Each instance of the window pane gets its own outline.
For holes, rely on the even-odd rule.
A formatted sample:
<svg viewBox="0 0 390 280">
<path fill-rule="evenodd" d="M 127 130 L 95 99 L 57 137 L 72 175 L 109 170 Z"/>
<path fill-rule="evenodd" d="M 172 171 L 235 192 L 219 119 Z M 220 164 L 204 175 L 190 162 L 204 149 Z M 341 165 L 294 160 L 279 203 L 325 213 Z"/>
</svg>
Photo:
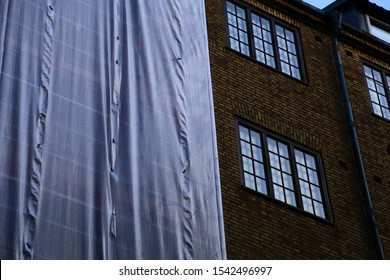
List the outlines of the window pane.
<svg viewBox="0 0 390 280">
<path fill-rule="evenodd" d="M 274 185 L 274 191 L 275 199 L 285 202 L 283 188 L 280 187 L 276 185 Z"/>
<path fill-rule="evenodd" d="M 239 36 L 240 34 L 239 38 L 241 42 L 248 44 L 248 42 L 247 33 L 243 32 L 244 31 L 239 31 Z"/>
<path fill-rule="evenodd" d="M 239 128 L 240 138 L 245 140 L 249 142 L 250 141 L 249 134 L 249 130 L 246 128 L 242 126 L 239 126 Z"/>
<path fill-rule="evenodd" d="M 262 179 L 258 178 L 256 178 L 257 190 L 259 192 L 265 194 L 267 194 L 266 181 Z"/>
<path fill-rule="evenodd" d="M 238 21 L 238 25 L 239 29 L 244 30 L 242 31 L 246 31 L 247 30 L 246 25 L 246 24 L 245 20 L 243 20 L 239 18 L 236 20 Z"/>
<path fill-rule="evenodd" d="M 258 146 L 261 146 L 260 138 L 260 134 L 256 132 L 252 131 L 251 132 L 251 139 L 252 143 Z"/>
<path fill-rule="evenodd" d="M 278 152 L 277 148 L 277 144 L 276 141 L 270 138 L 267 138 L 268 150 L 273 152 L 277 154 Z"/>
<path fill-rule="evenodd" d="M 301 194 L 306 196 L 311 197 L 310 189 L 309 188 L 309 184 L 307 182 L 300 180 L 299 179 L 300 187 Z"/>
<path fill-rule="evenodd" d="M 267 20 L 263 18 L 261 19 L 262 27 L 262 28 L 267 30 L 270 31 L 270 22 Z"/>
<path fill-rule="evenodd" d="M 268 42 L 271 43 L 272 43 L 271 35 L 272 34 L 268 31 L 263 30 L 263 39 Z"/>
<path fill-rule="evenodd" d="M 293 179 L 292 181 L 292 176 L 285 174 L 283 174 L 283 177 L 284 187 L 290 189 L 290 190 L 294 190 Z"/>
<path fill-rule="evenodd" d="M 325 218 L 325 216 L 323 204 L 315 201 L 314 202 L 315 215 L 319 216 L 320 217 Z"/>
<path fill-rule="evenodd" d="M 291 53 L 296 54 L 296 48 L 294 43 L 287 41 L 288 52 L 289 51 Z"/>
<path fill-rule="evenodd" d="M 316 200 L 320 201 L 321 203 L 322 199 L 320 189 L 319 187 L 312 185 L 311 184 L 312 197 Z"/>
<path fill-rule="evenodd" d="M 311 200 L 305 197 L 302 197 L 302 201 L 304 210 L 310 213 L 314 214 L 312 202 Z"/>
<path fill-rule="evenodd" d="M 228 22 L 229 24 L 234 26 L 237 27 L 237 23 L 236 16 L 235 16 L 232 14 L 228 14 Z"/>
<path fill-rule="evenodd" d="M 276 26 L 276 34 L 279 36 L 284 38 L 284 32 L 283 28 L 277 25 Z"/>
<path fill-rule="evenodd" d="M 260 52 L 261 51 L 256 51 L 256 59 L 261 62 L 264 63 L 265 63 L 265 57 L 264 53 Z"/>
<path fill-rule="evenodd" d="M 291 174 L 290 163 L 291 162 L 287 159 L 283 158 L 280 159 L 281 163 L 281 167 L 282 171 L 287 172 L 285 173 Z"/>
<path fill-rule="evenodd" d="M 229 2 L 227 2 L 227 10 L 232 13 L 235 13 L 235 5 Z"/>
<path fill-rule="evenodd" d="M 289 65 L 284 62 L 281 62 L 282 72 L 283 72 L 289 75 L 291 74 Z"/>
<path fill-rule="evenodd" d="M 258 161 L 263 162 L 263 158 L 261 148 L 255 147 L 257 146 L 252 146 L 253 154 L 254 159 Z"/>
<path fill-rule="evenodd" d="M 364 66 L 364 71 L 366 76 L 372 78 L 373 78 L 373 77 L 372 73 L 371 68 L 370 68 L 366 66 Z"/>
<path fill-rule="evenodd" d="M 251 154 L 250 144 L 246 142 L 241 140 L 241 150 L 242 154 L 247 156 L 249 157 L 253 156 Z"/>
<path fill-rule="evenodd" d="M 230 38 L 230 46 L 231 48 L 236 50 L 239 51 L 239 42 L 237 40 Z"/>
<path fill-rule="evenodd" d="M 288 150 L 287 145 L 284 144 L 279 142 L 278 147 L 279 147 L 279 151 L 280 155 L 286 158 L 290 157 L 288 155 Z"/>
<path fill-rule="evenodd" d="M 260 17 L 254 14 L 250 15 L 252 16 L 252 23 L 257 24 L 255 25 L 260 26 Z"/>
<path fill-rule="evenodd" d="M 266 59 L 267 63 L 266 61 L 267 65 L 268 65 L 274 68 L 275 68 L 275 61 L 273 56 L 267 55 L 266 54 Z"/>
<path fill-rule="evenodd" d="M 265 42 L 264 44 L 265 48 L 265 52 L 270 55 L 273 55 L 273 50 L 272 45 Z"/>
<path fill-rule="evenodd" d="M 251 189 L 255 190 L 255 185 L 254 176 L 247 173 L 245 173 L 245 187 L 247 187 Z"/>
<path fill-rule="evenodd" d="M 262 164 L 258 162 L 254 162 L 255 166 L 255 172 L 256 176 L 258 176 L 262 178 L 265 178 L 264 168 L 263 164 Z"/>
<path fill-rule="evenodd" d="M 375 103 L 379 103 L 379 100 L 378 95 L 375 91 L 371 91 L 370 89 L 369 94 L 370 92 L 371 101 Z"/>
<path fill-rule="evenodd" d="M 312 169 L 316 169 L 316 166 L 314 157 L 308 154 L 305 154 L 306 161 L 306 165 L 310 168 Z"/>
<path fill-rule="evenodd" d="M 294 35 L 291 31 L 287 30 L 285 30 L 286 38 L 288 40 L 292 42 L 296 41 L 294 39 Z"/>
<path fill-rule="evenodd" d="M 244 170 L 248 172 L 253 174 L 253 169 L 252 160 L 246 157 L 243 157 L 243 166 Z"/>
<path fill-rule="evenodd" d="M 286 202 L 291 205 L 294 206 L 296 206 L 296 201 L 294 192 L 287 190 L 285 190 L 286 198 Z"/>
<path fill-rule="evenodd" d="M 245 13 L 245 12 L 242 8 L 238 7 L 236 7 L 237 9 L 237 15 L 242 18 L 245 19 L 246 18 Z"/>
<path fill-rule="evenodd" d="M 240 43 L 241 51 L 242 53 L 249 56 L 249 49 L 247 45 Z"/>
<path fill-rule="evenodd" d="M 310 183 L 317 185 L 319 185 L 318 179 L 317 172 L 314 171 L 310 169 L 308 169 L 308 171 Z"/>
<path fill-rule="evenodd" d="M 302 152 L 298 150 L 293 151 L 295 152 L 295 158 L 296 162 L 301 164 L 304 165 L 305 165 L 305 161 L 304 156 Z"/>
<path fill-rule="evenodd" d="M 279 158 L 276 154 L 274 154 L 270 153 L 269 157 L 270 161 L 270 164 L 271 166 L 277 168 L 275 169 L 280 169 Z"/>
<path fill-rule="evenodd" d="M 230 37 L 235 38 L 233 39 L 238 39 L 238 32 L 236 28 L 230 25 L 229 28 L 229 33 Z"/>
<path fill-rule="evenodd" d="M 282 179 L 281 172 L 273 168 L 271 169 L 272 177 L 272 181 L 277 184 L 281 186 L 283 185 Z"/>
</svg>

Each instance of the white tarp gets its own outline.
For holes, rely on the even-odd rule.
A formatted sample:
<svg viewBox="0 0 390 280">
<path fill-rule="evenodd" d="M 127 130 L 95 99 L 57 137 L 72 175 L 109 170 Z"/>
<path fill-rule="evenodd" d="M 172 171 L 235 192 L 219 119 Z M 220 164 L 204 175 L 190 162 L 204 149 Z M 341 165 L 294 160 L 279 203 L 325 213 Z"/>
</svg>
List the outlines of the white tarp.
<svg viewBox="0 0 390 280">
<path fill-rule="evenodd" d="M 225 249 L 215 130 L 204 4 L 202 0 L 0 0 L 0 259 L 225 259 Z"/>
</svg>

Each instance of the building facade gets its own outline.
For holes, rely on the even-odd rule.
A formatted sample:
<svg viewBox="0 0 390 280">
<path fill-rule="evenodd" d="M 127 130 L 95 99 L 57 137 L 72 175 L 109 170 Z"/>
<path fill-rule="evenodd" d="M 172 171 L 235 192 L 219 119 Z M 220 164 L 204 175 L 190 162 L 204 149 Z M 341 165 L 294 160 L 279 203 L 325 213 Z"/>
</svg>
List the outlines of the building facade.
<svg viewBox="0 0 390 280">
<path fill-rule="evenodd" d="M 390 215 L 388 209 L 390 201 L 390 129 L 389 92 L 390 80 L 389 11 L 365 1 L 337 1 L 322 11 L 300 1 L 224 0 L 206 0 L 206 8 L 213 92 L 214 100 L 227 252 L 227 257 L 233 259 L 377 259 L 390 254 Z"/>
</svg>

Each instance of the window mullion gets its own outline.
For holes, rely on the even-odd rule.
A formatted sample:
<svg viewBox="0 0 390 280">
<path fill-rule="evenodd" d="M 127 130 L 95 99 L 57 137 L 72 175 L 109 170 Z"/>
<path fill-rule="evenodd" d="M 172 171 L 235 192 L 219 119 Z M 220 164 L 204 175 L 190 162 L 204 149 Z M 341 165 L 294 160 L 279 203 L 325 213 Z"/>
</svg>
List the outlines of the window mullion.
<svg viewBox="0 0 390 280">
<path fill-rule="evenodd" d="M 265 133 L 261 134 L 263 135 L 262 139 L 263 143 L 262 142 L 264 149 L 264 165 L 266 177 L 267 184 L 267 188 L 269 192 L 269 197 L 270 195 L 273 199 L 275 197 L 274 192 L 273 184 L 272 180 L 271 167 L 269 156 L 269 153 L 267 139 L 268 135 Z"/>
<path fill-rule="evenodd" d="M 291 158 L 291 170 L 294 184 L 294 188 L 296 197 L 297 205 L 298 208 L 303 209 L 303 205 L 301 192 L 300 189 L 299 178 L 297 168 L 297 164 L 295 158 L 294 146 L 290 144 L 289 147 L 289 151 Z"/>
<path fill-rule="evenodd" d="M 250 50 L 250 56 L 255 59 L 256 59 L 256 54 L 254 45 L 254 39 L 252 21 L 252 13 L 250 9 L 248 7 L 247 9 L 247 16 L 248 22 L 247 20 L 248 36 L 249 37 L 248 39 Z"/>
<path fill-rule="evenodd" d="M 277 37 L 276 33 L 275 20 L 272 18 L 270 18 L 271 29 L 272 45 L 274 52 L 276 69 L 281 70 L 281 65 L 279 56 L 279 52 L 277 44 Z"/>
</svg>

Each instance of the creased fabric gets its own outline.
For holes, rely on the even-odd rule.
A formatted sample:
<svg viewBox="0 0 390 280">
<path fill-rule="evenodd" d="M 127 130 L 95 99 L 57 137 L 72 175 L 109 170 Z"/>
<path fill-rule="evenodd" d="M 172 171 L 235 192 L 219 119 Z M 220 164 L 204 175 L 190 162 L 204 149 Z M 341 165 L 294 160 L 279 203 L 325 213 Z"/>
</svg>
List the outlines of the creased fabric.
<svg viewBox="0 0 390 280">
<path fill-rule="evenodd" d="M 204 5 L 204 1 L 168 0 L 119 0 L 105 1 L 83 0 L 1 0 L 0 6 L 0 180 L 0 259 L 226 259 L 215 130 Z"/>
</svg>

